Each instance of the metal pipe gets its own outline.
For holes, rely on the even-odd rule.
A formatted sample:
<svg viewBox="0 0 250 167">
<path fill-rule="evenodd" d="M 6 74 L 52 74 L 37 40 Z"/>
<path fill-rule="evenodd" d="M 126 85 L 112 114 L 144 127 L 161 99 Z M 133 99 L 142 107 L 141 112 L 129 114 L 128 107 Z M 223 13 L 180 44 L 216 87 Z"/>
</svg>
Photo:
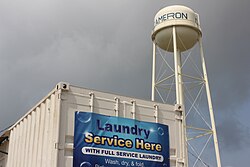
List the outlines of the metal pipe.
<svg viewBox="0 0 250 167">
<path fill-rule="evenodd" d="M 184 104 L 184 97 L 182 73 L 182 68 L 181 53 L 177 45 L 176 28 L 177 27 L 173 26 L 173 37 L 174 55 L 175 74 L 176 92 L 176 103 L 182 106 L 183 106 L 181 110 L 182 110 L 182 114 L 181 131 L 181 143 L 182 145 L 180 153 L 180 157 L 183 161 L 183 166 L 186 167 L 188 166 L 188 157 L 187 146 L 186 127 L 185 113 Z"/>
<path fill-rule="evenodd" d="M 153 55 L 152 70 L 152 85 L 151 100 L 154 101 L 155 99 L 155 77 L 156 67 L 155 69 L 156 65 L 156 45 L 153 41 Z"/>
<path fill-rule="evenodd" d="M 92 92 L 89 93 L 90 97 L 89 103 L 90 107 L 90 111 L 93 112 L 94 112 L 94 93 Z"/>
<path fill-rule="evenodd" d="M 134 100 L 131 101 L 132 105 L 132 112 L 131 110 L 132 118 L 135 119 L 136 119 L 136 101 Z"/>
<path fill-rule="evenodd" d="M 179 58 L 177 48 L 177 43 L 176 32 L 176 28 L 177 27 L 173 26 L 173 38 L 174 54 L 174 59 L 175 75 L 176 91 L 176 102 L 177 104 L 181 104 L 180 98 L 179 79 L 178 68 L 179 64 L 178 66 L 179 60 L 178 60 Z"/>
<path fill-rule="evenodd" d="M 119 115 L 119 100 L 120 102 L 119 98 L 115 97 L 115 109 L 114 107 L 115 112 L 115 116 L 118 117 Z"/>
<path fill-rule="evenodd" d="M 158 105 L 154 105 L 154 115 L 156 123 L 160 122 L 159 121 L 159 117 L 158 119 L 159 115 L 158 117 L 159 110 L 158 112 L 159 109 L 159 106 Z"/>
</svg>

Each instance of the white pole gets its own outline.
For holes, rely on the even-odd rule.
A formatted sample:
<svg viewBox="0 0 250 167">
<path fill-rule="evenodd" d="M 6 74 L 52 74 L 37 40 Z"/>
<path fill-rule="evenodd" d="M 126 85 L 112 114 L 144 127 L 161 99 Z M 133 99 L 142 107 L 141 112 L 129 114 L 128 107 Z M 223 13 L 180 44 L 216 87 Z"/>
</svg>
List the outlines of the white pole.
<svg viewBox="0 0 250 167">
<path fill-rule="evenodd" d="M 178 52 L 178 60 L 177 58 L 178 64 L 178 72 L 179 76 L 178 77 L 179 81 L 178 85 L 179 83 L 179 88 L 180 104 L 181 104 L 183 108 L 182 109 L 182 114 L 183 118 L 182 122 L 182 126 L 183 134 L 182 132 L 183 137 L 182 138 L 182 142 L 184 145 L 183 152 L 183 156 L 185 164 L 184 166 L 188 166 L 188 156 L 187 143 L 186 126 L 186 120 L 185 107 L 184 92 L 183 85 L 182 72 L 182 68 L 181 53 L 179 49 L 177 50 Z"/>
<path fill-rule="evenodd" d="M 155 76 L 156 68 L 155 70 L 156 66 L 156 45 L 153 41 L 153 55 L 152 70 L 152 85 L 151 100 L 154 101 L 155 99 Z"/>
<path fill-rule="evenodd" d="M 176 103 L 182 105 L 182 116 L 183 118 L 181 124 L 181 140 L 182 138 L 180 145 L 180 153 L 182 164 L 181 166 L 188 166 L 187 161 L 187 153 L 186 140 L 185 117 L 184 102 L 183 89 L 182 74 L 181 66 L 182 67 L 181 57 L 181 53 L 179 49 L 178 48 L 177 43 L 176 32 L 176 28 L 177 27 L 173 26 L 173 37 L 174 55 L 175 74 L 176 90 Z"/>
<path fill-rule="evenodd" d="M 204 56 L 202 42 L 201 37 L 200 35 L 199 40 L 200 50 L 202 66 L 203 72 L 205 83 L 207 96 L 208 104 L 210 115 L 211 122 L 213 134 L 214 144 L 216 156 L 217 163 L 217 167 L 221 167 L 221 163 L 219 150 L 218 143 L 217 135 L 216 131 L 215 122 L 214 116 L 212 103 L 210 91 L 208 80 L 207 72 L 206 67 Z"/>
<path fill-rule="evenodd" d="M 177 104 L 181 104 L 180 95 L 179 75 L 178 71 L 179 67 L 178 69 L 179 63 L 178 65 L 179 61 L 179 57 L 177 47 L 176 32 L 176 28 L 177 27 L 173 26 L 173 38 L 174 54 L 174 58 L 175 74 L 176 90 L 176 102 Z"/>
<path fill-rule="evenodd" d="M 178 66 L 177 67 L 178 79 L 179 95 L 179 104 L 184 105 L 184 93 L 183 88 L 182 73 L 182 68 L 181 70 L 182 66 L 181 57 L 181 53 L 179 49 L 177 49 L 177 62 Z"/>
</svg>

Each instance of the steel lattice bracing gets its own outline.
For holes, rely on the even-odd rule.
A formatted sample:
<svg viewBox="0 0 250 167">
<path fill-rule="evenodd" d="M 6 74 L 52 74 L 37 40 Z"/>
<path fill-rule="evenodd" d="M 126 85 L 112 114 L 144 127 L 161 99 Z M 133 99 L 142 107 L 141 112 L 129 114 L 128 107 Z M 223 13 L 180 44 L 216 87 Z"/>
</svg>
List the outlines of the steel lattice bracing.
<svg viewBox="0 0 250 167">
<path fill-rule="evenodd" d="M 168 45 L 168 47 L 174 47 L 174 52 L 166 52 L 169 49 L 163 50 L 154 43 L 153 46 L 153 59 L 152 82 L 152 100 L 159 101 L 170 104 L 182 104 L 185 108 L 183 112 L 185 116 L 183 120 L 183 134 L 185 142 L 183 145 L 182 154 L 179 158 L 184 158 L 186 166 L 200 167 L 201 166 L 221 166 L 216 130 L 211 97 L 209 87 L 203 50 L 201 36 L 194 47 L 183 52 L 180 52 L 175 44 L 177 39 L 181 41 L 182 40 L 175 31 L 175 26 L 173 26 L 173 35 L 168 44 L 173 43 L 173 46 Z M 185 154 L 189 154 L 187 159 Z M 177 164 L 176 166 L 181 166 L 183 165 Z M 182 47 L 185 47 L 183 43 Z"/>
</svg>

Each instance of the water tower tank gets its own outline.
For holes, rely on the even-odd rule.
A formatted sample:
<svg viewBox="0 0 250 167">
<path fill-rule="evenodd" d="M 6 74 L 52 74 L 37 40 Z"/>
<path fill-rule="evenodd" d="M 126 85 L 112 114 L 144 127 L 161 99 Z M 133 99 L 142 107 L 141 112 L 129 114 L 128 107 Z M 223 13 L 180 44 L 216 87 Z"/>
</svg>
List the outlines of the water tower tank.
<svg viewBox="0 0 250 167">
<path fill-rule="evenodd" d="M 183 51 L 187 50 L 193 47 L 197 41 L 200 33 L 201 36 L 201 29 L 200 27 L 198 14 L 196 13 L 191 9 L 187 7 L 179 5 L 172 5 L 174 6 L 169 6 L 162 9 L 157 13 L 154 19 L 154 27 L 152 35 L 152 39 L 155 43 L 158 46 L 162 49 L 171 52 L 173 52 L 173 28 L 171 27 L 176 26 L 177 46 L 178 50 Z"/>
</svg>

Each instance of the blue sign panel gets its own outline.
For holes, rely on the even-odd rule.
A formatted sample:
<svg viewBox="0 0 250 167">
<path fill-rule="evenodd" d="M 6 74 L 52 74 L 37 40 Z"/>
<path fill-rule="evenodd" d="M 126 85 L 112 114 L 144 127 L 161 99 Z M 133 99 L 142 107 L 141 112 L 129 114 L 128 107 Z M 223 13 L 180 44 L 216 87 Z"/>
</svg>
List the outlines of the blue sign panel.
<svg viewBox="0 0 250 167">
<path fill-rule="evenodd" d="M 163 124 L 144 122 L 125 118 L 108 116 L 87 112 L 76 112 L 75 115 L 74 147 L 73 160 L 73 167 L 118 167 L 122 166 L 127 167 L 169 167 L 169 137 L 168 126 Z"/>
</svg>

